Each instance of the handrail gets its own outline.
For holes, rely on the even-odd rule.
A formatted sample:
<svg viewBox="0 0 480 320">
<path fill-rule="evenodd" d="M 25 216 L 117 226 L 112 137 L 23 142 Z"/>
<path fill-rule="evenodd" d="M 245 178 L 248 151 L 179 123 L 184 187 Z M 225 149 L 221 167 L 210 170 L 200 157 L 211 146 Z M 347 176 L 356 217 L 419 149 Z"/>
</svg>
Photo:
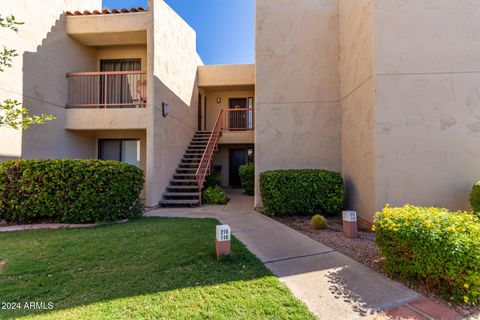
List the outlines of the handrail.
<svg viewBox="0 0 480 320">
<path fill-rule="evenodd" d="M 142 74 L 146 75 L 146 71 L 101 71 L 97 72 L 76 72 L 66 73 L 66 77 L 79 76 L 87 76 L 106 75 L 117 75 L 136 74 Z"/>
<path fill-rule="evenodd" d="M 215 150 L 217 147 L 219 138 L 222 134 L 223 122 L 223 116 L 224 110 L 222 109 L 219 114 L 216 120 L 215 125 L 211 133 L 206 147 L 199 164 L 196 174 L 197 183 L 199 187 L 200 195 L 200 204 L 201 202 L 201 198 L 202 190 L 204 182 L 206 177 L 209 173 L 211 164 Z"/>
</svg>

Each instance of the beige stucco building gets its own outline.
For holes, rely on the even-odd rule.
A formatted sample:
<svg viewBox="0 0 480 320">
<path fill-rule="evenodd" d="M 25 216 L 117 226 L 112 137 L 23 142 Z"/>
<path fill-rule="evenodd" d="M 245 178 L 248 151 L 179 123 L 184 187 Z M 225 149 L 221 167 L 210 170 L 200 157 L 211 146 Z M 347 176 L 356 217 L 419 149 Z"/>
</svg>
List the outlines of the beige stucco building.
<svg viewBox="0 0 480 320">
<path fill-rule="evenodd" d="M 149 205 L 198 202 L 198 183 L 210 170 L 220 172 L 224 186 L 238 186 L 238 165 L 255 160 L 257 181 L 261 172 L 272 169 L 319 168 L 343 172 L 346 184 L 346 207 L 357 210 L 362 219 L 369 220 L 384 204 L 401 205 L 408 203 L 467 209 L 469 189 L 480 174 L 480 111 L 478 107 L 480 87 L 480 49 L 478 4 L 470 2 L 415 0 L 396 1 L 380 0 L 255 0 L 255 65 L 204 66 L 196 51 L 196 33 L 163 0 L 149 0 L 148 10 L 101 11 L 101 0 L 49 0 L 38 2 L 23 0 L 7 4 L 7 10 L 25 23 L 18 33 L 1 32 L 0 41 L 19 51 L 12 68 L 0 74 L 0 99 L 16 98 L 33 112 L 56 114 L 57 120 L 24 132 L 0 127 L 0 160 L 21 158 L 104 158 L 130 162 L 141 167 L 146 172 L 145 203 Z M 261 196 L 256 191 L 255 206 L 262 207 Z"/>
</svg>

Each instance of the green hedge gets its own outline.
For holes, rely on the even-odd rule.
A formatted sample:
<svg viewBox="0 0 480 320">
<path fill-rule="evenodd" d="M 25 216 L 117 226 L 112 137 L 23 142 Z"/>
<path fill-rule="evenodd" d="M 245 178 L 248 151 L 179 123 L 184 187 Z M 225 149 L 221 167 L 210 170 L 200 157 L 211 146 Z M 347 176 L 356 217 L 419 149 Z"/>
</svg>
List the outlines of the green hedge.
<svg viewBox="0 0 480 320">
<path fill-rule="evenodd" d="M 477 215 L 478 216 L 480 216 L 480 182 L 477 182 L 473 187 L 471 192 L 470 199 L 471 206 L 473 210 Z"/>
<path fill-rule="evenodd" d="M 260 177 L 260 190 L 264 206 L 265 212 L 271 215 L 285 216 L 292 215 L 311 215 L 319 213 L 330 214 L 339 212 L 343 203 L 344 193 L 343 179 L 340 173 L 332 172 L 323 170 L 307 169 L 302 170 L 280 170 L 263 172 Z"/>
<path fill-rule="evenodd" d="M 377 243 L 386 261 L 386 268 L 389 273 L 410 280 L 419 280 L 436 289 L 448 299 L 470 303 L 480 302 L 480 224 L 474 215 L 464 212 L 451 212 L 446 209 L 416 207 L 408 205 L 402 208 L 391 208 L 387 206 L 380 212 L 376 214 L 374 229 L 377 233 Z"/>
<path fill-rule="evenodd" d="M 242 186 L 244 189 L 246 194 L 249 195 L 254 195 L 255 173 L 255 167 L 253 163 L 249 163 L 244 165 L 240 166 L 239 170 L 239 174 L 241 181 Z"/>
<path fill-rule="evenodd" d="M 41 222 L 76 223 L 87 223 L 119 220 L 142 212 L 142 206 L 139 197 L 144 181 L 143 171 L 135 166 L 115 161 L 87 160 L 19 160 L 0 163 L 0 218 L 12 222 L 26 223 Z"/>
</svg>

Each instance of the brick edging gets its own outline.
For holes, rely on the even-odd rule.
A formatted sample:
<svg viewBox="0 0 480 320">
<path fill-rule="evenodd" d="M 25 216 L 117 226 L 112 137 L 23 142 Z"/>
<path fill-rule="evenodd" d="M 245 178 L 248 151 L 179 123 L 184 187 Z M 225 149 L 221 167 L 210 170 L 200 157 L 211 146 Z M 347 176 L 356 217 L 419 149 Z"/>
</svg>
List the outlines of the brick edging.
<svg viewBox="0 0 480 320">
<path fill-rule="evenodd" d="M 0 227 L 0 233 L 15 232 L 23 231 L 40 230 L 68 229 L 87 228 L 91 228 L 104 225 L 113 224 L 124 223 L 130 221 L 127 219 L 119 221 L 110 223 L 105 223 L 83 224 L 52 224 L 54 223 L 46 224 L 36 224 L 18 225 L 14 225 L 10 226 Z"/>
</svg>

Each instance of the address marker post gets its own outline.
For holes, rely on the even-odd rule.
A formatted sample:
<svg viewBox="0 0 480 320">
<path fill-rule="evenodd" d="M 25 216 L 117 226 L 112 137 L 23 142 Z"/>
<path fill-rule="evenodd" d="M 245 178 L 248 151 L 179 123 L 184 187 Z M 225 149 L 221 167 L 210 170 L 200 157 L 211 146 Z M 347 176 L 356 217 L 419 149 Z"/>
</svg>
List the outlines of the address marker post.
<svg viewBox="0 0 480 320">
<path fill-rule="evenodd" d="M 343 229 L 344 235 L 348 238 L 357 238 L 358 236 L 357 217 L 357 213 L 354 211 L 344 211 L 342 212 L 343 224 Z"/>
<path fill-rule="evenodd" d="M 231 228 L 227 225 L 217 225 L 216 228 L 216 250 L 217 258 L 218 260 L 222 258 L 223 257 L 232 255 L 231 254 Z"/>
</svg>

